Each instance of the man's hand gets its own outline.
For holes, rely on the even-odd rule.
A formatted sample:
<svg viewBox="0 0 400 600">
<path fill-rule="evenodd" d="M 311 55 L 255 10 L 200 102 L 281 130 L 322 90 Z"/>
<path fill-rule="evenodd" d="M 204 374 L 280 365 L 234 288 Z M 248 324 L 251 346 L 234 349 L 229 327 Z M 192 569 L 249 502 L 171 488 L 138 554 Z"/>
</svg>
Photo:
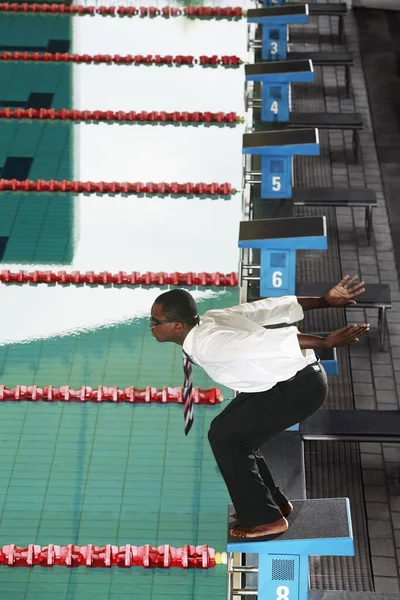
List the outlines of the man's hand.
<svg viewBox="0 0 400 600">
<path fill-rule="evenodd" d="M 325 347 L 330 348 L 338 347 L 349 344 L 354 342 L 358 342 L 360 337 L 363 335 L 369 330 L 370 326 L 369 324 L 363 324 L 361 325 L 349 325 L 341 329 L 335 331 L 328 335 L 325 339 Z"/>
<path fill-rule="evenodd" d="M 326 307 L 340 307 L 355 304 L 357 302 L 351 299 L 364 292 L 365 290 L 363 281 L 356 282 L 358 276 L 356 275 L 352 276 L 346 275 L 341 281 L 323 295 L 323 300 Z"/>
</svg>

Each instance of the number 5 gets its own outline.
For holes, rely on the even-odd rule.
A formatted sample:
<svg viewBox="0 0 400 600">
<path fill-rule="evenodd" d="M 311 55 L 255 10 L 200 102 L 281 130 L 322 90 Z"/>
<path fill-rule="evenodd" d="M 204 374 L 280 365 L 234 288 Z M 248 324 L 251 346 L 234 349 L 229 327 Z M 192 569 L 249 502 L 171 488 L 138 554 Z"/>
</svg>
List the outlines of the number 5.
<svg viewBox="0 0 400 600">
<path fill-rule="evenodd" d="M 273 191 L 279 191 L 281 188 L 281 181 L 279 176 L 273 176 L 272 179 L 272 187 Z"/>
</svg>

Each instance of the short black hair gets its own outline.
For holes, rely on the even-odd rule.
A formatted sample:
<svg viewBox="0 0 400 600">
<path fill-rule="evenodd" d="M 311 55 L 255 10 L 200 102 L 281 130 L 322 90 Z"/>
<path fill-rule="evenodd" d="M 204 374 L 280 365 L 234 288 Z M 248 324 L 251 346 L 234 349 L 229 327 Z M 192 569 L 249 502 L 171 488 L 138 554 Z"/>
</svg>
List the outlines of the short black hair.
<svg viewBox="0 0 400 600">
<path fill-rule="evenodd" d="M 195 325 L 199 324 L 199 316 L 196 302 L 190 293 L 183 289 L 172 289 L 160 295 L 156 298 L 155 303 L 162 305 L 164 314 L 168 320 L 182 322 L 191 325 Z"/>
</svg>

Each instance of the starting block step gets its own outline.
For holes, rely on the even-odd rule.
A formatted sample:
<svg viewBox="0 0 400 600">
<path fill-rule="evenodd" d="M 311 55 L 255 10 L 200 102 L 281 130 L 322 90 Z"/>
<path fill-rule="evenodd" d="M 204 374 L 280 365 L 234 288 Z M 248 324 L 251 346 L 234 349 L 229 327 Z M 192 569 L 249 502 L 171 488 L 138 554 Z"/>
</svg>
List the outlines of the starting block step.
<svg viewBox="0 0 400 600">
<path fill-rule="evenodd" d="M 391 442 L 398 443 L 400 440 L 400 410 L 387 411 L 367 410 L 351 410 L 328 409 L 318 411 L 300 424 L 299 430 L 304 440 L 333 440 L 365 442 Z"/>
<path fill-rule="evenodd" d="M 312 61 L 308 59 L 302 59 L 298 60 L 291 60 L 267 62 L 263 62 L 245 65 L 245 76 L 247 81 L 258 81 L 262 82 L 270 79 L 273 83 L 293 81 L 304 81 L 304 77 L 313 72 L 313 68 Z"/>
<path fill-rule="evenodd" d="M 249 590 L 234 590 L 231 582 L 235 571 L 243 573 L 253 567 L 234 567 L 231 553 L 255 553 L 259 555 L 257 600 L 269 600 L 273 598 L 296 600 L 308 600 L 308 570 L 309 556 L 354 556 L 354 548 L 349 501 L 346 497 L 335 499 L 314 499 L 293 501 L 294 512 L 288 517 L 289 529 L 279 536 L 261 538 L 237 538 L 230 535 L 229 530 L 236 525 L 236 516 L 233 504 L 228 507 L 228 532 L 227 549 L 230 554 L 228 562 L 228 588 L 232 595 L 249 595 Z"/>
</svg>

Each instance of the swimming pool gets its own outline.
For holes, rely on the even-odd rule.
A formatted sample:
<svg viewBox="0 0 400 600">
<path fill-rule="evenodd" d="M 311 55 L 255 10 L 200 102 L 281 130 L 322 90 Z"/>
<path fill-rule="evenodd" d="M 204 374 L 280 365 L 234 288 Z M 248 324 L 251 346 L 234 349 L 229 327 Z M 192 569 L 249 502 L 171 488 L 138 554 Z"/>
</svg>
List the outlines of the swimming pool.
<svg viewBox="0 0 400 600">
<path fill-rule="evenodd" d="M 0 468 L 2 505 L 1 522 L 2 544 L 88 544 L 207 544 L 220 551 L 225 549 L 225 524 L 228 496 L 207 443 L 208 424 L 222 407 L 196 406 L 194 427 L 187 439 L 183 432 L 182 406 L 75 403 L 1 403 L 0 446 L 3 458 Z M 237 237 L 241 211 L 240 193 L 228 200 L 6 193 L 0 196 L 0 237 L 6 239 L 1 269 L 49 270 L 226 272 L 237 271 Z M 180 348 L 158 345 L 151 337 L 147 319 L 152 302 L 161 289 L 2 284 L 0 327 L 1 384 L 11 388 L 20 385 L 120 386 L 182 386 Z M 69 179 L 85 181 L 156 181 L 228 182 L 241 189 L 241 138 L 244 127 L 81 124 L 3 121 L 0 125 L 2 165 L 8 157 L 33 159 L 27 167 L 31 179 Z M 53 94 L 53 107 L 99 110 L 234 111 L 243 116 L 243 69 L 102 66 L 12 63 L 0 64 L 3 102 L 21 100 L 33 92 Z M 49 39 L 71 38 L 71 52 L 113 54 L 233 54 L 246 58 L 246 22 L 85 17 L 0 15 L 0 29 L 5 44 L 46 45 Z M 208 570 L 81 569 L 52 568 L 0 569 L 0 592 L 3 599 L 97 598 L 195 599 L 225 597 L 225 567 Z M 238 303 L 237 289 L 195 290 L 201 312 Z M 195 366 L 194 383 L 205 390 L 216 385 Z M 15 161 L 8 168 L 20 168 Z"/>
</svg>

